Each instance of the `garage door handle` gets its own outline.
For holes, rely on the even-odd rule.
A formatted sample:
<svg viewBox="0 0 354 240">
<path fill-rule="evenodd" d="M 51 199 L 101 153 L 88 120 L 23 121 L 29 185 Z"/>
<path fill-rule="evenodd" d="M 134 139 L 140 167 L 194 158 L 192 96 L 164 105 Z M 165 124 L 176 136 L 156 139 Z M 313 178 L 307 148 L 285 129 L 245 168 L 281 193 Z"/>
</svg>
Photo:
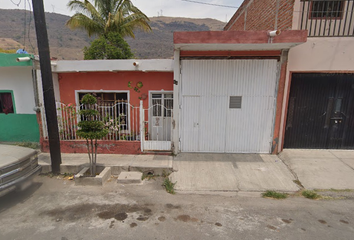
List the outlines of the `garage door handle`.
<svg viewBox="0 0 354 240">
<path fill-rule="evenodd" d="M 328 101 L 327 109 L 326 114 L 327 112 L 326 116 L 324 129 L 325 128 L 329 128 L 331 118 L 331 114 L 333 109 L 334 102 L 334 98 L 329 98 Z"/>
</svg>

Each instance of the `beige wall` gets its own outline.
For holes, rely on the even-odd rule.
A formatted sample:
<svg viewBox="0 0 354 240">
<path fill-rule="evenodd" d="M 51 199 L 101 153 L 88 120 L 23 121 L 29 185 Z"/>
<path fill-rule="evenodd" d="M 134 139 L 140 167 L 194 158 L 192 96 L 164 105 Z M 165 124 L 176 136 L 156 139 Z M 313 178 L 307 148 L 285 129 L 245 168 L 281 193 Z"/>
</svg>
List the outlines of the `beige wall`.
<svg viewBox="0 0 354 240">
<path fill-rule="evenodd" d="M 315 38 L 309 37 L 307 42 L 301 45 L 295 47 L 290 50 L 289 54 L 288 71 L 293 71 L 354 71 L 354 37 L 321 37 Z"/>
<path fill-rule="evenodd" d="M 354 37 L 309 37 L 307 42 L 291 49 L 289 53 L 288 68 L 285 85 L 286 93 L 284 95 L 281 122 L 278 151 L 281 151 L 282 142 L 284 131 L 283 133 L 287 103 L 289 92 L 286 92 L 291 88 L 289 87 L 290 81 L 290 73 L 293 72 L 354 72 Z"/>
</svg>

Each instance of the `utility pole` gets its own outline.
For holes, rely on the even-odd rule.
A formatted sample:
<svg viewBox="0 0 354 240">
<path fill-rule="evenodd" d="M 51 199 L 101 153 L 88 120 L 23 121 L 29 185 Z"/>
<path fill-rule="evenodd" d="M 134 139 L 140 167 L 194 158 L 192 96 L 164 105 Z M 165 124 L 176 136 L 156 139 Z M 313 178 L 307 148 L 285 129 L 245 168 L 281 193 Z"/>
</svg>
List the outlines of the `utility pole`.
<svg viewBox="0 0 354 240">
<path fill-rule="evenodd" d="M 51 66 L 49 48 L 48 38 L 44 11 L 43 0 L 32 0 L 37 40 L 40 62 L 41 73 L 42 79 L 42 84 L 46 117 L 51 161 L 52 171 L 54 173 L 60 173 L 61 156 L 59 135 L 57 118 L 55 100 L 53 84 Z"/>
</svg>

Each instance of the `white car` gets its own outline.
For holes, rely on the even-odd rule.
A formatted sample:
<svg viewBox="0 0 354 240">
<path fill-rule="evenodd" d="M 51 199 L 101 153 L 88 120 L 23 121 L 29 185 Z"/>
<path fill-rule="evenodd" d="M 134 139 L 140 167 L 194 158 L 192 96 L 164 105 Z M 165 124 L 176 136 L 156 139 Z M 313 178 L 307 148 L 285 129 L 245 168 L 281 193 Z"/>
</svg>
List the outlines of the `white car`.
<svg viewBox="0 0 354 240">
<path fill-rule="evenodd" d="M 41 173 L 41 167 L 38 163 L 38 151 L 28 148 L 21 147 L 9 145 L 4 145 L 0 144 L 0 196 L 4 195 L 9 192 L 18 188 L 23 188 L 31 183 L 31 179 L 37 175 Z"/>
</svg>

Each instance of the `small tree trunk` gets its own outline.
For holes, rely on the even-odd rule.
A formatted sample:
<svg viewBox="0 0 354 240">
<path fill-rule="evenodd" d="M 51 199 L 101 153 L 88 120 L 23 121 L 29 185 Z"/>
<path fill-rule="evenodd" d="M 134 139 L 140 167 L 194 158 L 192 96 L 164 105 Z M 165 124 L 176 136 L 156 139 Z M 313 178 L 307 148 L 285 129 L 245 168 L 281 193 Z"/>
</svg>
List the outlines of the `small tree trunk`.
<svg viewBox="0 0 354 240">
<path fill-rule="evenodd" d="M 92 170 L 91 165 L 92 167 L 92 161 L 90 147 L 89 141 L 90 140 L 86 139 L 88 152 L 89 157 L 89 161 L 91 174 L 92 174 Z"/>
<path fill-rule="evenodd" d="M 94 171 L 96 175 L 96 166 L 97 160 L 96 162 L 97 158 L 97 147 L 98 143 L 97 145 L 97 139 L 95 139 L 95 148 L 94 163 Z"/>
<path fill-rule="evenodd" d="M 94 152 L 93 139 L 91 139 L 91 156 L 92 160 L 91 169 L 91 176 L 94 177 L 96 173 L 95 170 L 95 165 Z"/>
</svg>

